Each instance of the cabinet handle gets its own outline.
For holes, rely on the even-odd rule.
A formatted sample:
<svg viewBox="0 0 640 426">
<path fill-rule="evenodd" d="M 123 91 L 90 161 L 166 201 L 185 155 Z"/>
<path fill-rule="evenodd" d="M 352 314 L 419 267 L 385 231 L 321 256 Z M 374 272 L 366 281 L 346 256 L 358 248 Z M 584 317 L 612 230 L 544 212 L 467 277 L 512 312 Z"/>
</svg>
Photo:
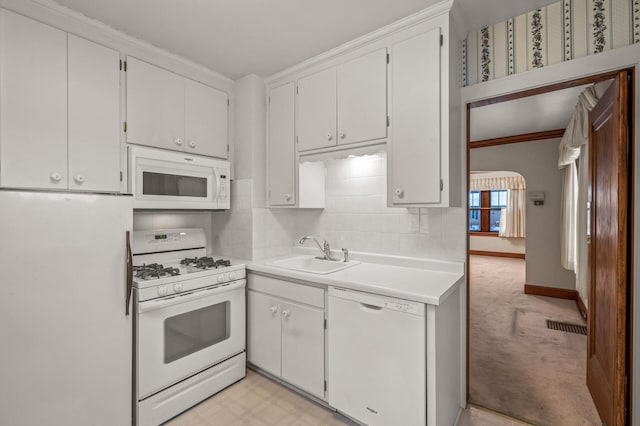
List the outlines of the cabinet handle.
<svg viewBox="0 0 640 426">
<path fill-rule="evenodd" d="M 62 178 L 62 175 L 58 172 L 52 172 L 50 176 L 51 181 L 55 183 L 60 182 Z"/>
<path fill-rule="evenodd" d="M 274 305 L 270 307 L 270 311 L 272 314 L 276 314 L 278 311 L 278 307 Z"/>
<path fill-rule="evenodd" d="M 327 140 L 330 141 L 334 138 L 333 137 L 332 133 L 327 133 Z"/>
<path fill-rule="evenodd" d="M 189 143 L 189 145 L 191 148 L 195 148 L 196 146 L 196 142 L 193 140 L 192 139 Z"/>
<path fill-rule="evenodd" d="M 81 184 L 85 181 L 85 177 L 82 175 L 79 174 L 74 177 L 74 181 L 79 184 Z"/>
<path fill-rule="evenodd" d="M 183 144 L 183 139 L 181 138 L 175 138 L 174 141 L 177 144 L 175 145 L 182 146 Z"/>
<path fill-rule="evenodd" d="M 345 139 L 346 135 L 347 134 L 343 131 L 341 131 L 339 132 L 339 136 L 341 139 Z"/>
<path fill-rule="evenodd" d="M 289 193 L 288 193 L 284 194 L 284 196 L 286 201 L 290 201 L 291 199 L 291 194 Z"/>
<path fill-rule="evenodd" d="M 282 313 L 283 317 L 286 318 L 290 317 L 291 314 L 289 310 L 284 310 Z"/>
<path fill-rule="evenodd" d="M 401 188 L 397 188 L 395 191 L 396 196 L 399 198 L 403 198 L 404 194 L 404 190 Z"/>
</svg>

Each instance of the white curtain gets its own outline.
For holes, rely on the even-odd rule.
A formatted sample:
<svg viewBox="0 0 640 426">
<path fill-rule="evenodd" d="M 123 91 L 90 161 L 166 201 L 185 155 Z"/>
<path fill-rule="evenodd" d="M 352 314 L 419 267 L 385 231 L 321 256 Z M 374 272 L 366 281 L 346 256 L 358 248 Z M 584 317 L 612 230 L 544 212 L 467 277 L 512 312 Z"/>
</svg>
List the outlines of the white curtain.
<svg viewBox="0 0 640 426">
<path fill-rule="evenodd" d="M 558 166 L 560 170 L 564 169 L 563 192 L 561 211 L 561 264 L 566 269 L 576 271 L 578 263 L 577 252 L 578 195 L 579 187 L 576 160 L 579 158 L 582 146 L 588 143 L 589 135 L 589 113 L 612 82 L 608 81 L 598 83 L 585 89 L 580 95 L 573 115 L 560 142 L 559 149 L 559 159 Z"/>
<path fill-rule="evenodd" d="M 501 213 L 499 237 L 515 238 L 525 238 L 526 234 L 525 210 L 526 206 L 526 189 L 511 189 L 508 191 L 507 206 Z"/>
<path fill-rule="evenodd" d="M 508 190 L 507 201 L 507 207 L 501 210 L 499 236 L 510 238 L 524 238 L 526 235 L 525 221 L 526 205 L 526 187 L 524 178 L 520 175 L 499 177 L 483 177 L 483 173 L 472 173 L 470 181 L 470 190 L 482 191 L 483 190 Z"/>
</svg>

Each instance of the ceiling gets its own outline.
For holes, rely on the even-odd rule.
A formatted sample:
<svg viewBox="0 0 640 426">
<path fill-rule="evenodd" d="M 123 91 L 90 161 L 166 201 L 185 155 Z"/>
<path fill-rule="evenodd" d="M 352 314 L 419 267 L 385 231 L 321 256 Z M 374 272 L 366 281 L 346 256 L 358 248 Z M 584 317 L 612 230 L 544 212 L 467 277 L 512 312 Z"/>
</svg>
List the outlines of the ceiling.
<svg viewBox="0 0 640 426">
<path fill-rule="evenodd" d="M 470 140 L 475 141 L 550 130 L 562 129 L 566 128 L 575 110 L 579 95 L 588 85 L 583 85 L 545 93 L 537 95 L 471 109 L 470 124 Z"/>
<path fill-rule="evenodd" d="M 54 0 L 60 4 L 106 24 L 123 32 L 201 64 L 234 80 L 251 73 L 266 77 L 300 62 L 434 4 L 441 0 L 107 0 Z M 550 3 L 556 0 L 455 0 L 460 4 L 465 32 L 479 29 L 483 25 L 492 24 Z"/>
</svg>

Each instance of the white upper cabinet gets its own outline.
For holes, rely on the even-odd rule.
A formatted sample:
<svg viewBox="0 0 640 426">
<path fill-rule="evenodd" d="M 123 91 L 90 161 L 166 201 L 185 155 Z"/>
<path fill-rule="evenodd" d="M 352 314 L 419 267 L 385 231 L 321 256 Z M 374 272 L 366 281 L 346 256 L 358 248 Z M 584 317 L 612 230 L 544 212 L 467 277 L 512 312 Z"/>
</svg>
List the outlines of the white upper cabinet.
<svg viewBox="0 0 640 426">
<path fill-rule="evenodd" d="M 68 140 L 69 169 L 68 184 L 70 189 L 88 189 L 97 191 L 116 192 L 120 190 L 120 158 L 121 154 L 120 143 L 120 93 L 119 52 L 69 34 L 68 39 L 68 111 L 69 117 Z"/>
<path fill-rule="evenodd" d="M 227 158 L 228 154 L 228 97 L 226 93 L 191 80 L 186 80 L 185 93 L 185 141 L 186 151 L 202 155 L 223 158 Z"/>
<path fill-rule="evenodd" d="M 295 155 L 294 104 L 295 100 L 294 83 L 289 83 L 273 89 L 269 92 L 269 115 L 268 119 L 269 133 L 268 158 L 268 195 L 269 205 L 276 206 L 292 206 L 296 204 L 295 175 L 296 160 Z"/>
<path fill-rule="evenodd" d="M 58 189 L 115 192 L 120 191 L 120 110 L 119 53 L 110 49 L 6 10 L 0 10 L 0 185 L 4 187 Z"/>
<path fill-rule="evenodd" d="M 127 142 L 167 149 L 184 151 L 185 91 L 185 79 L 178 75 L 128 56 L 127 61 Z"/>
<path fill-rule="evenodd" d="M 381 49 L 337 66 L 337 144 L 347 144 L 387 138 L 387 53 L 386 49 Z"/>
<path fill-rule="evenodd" d="M 228 97 L 226 93 L 199 83 L 132 57 L 127 57 L 127 142 L 132 143 L 222 158 L 228 158 Z"/>
<path fill-rule="evenodd" d="M 393 124 L 391 142 L 389 148 L 389 199 L 393 205 L 409 205 L 433 203 L 441 203 L 441 181 L 441 133 L 440 100 L 441 96 L 440 75 L 440 29 L 436 28 L 392 45 L 391 76 Z"/>
<path fill-rule="evenodd" d="M 298 140 L 297 148 L 300 152 L 314 149 L 334 147 L 340 144 L 349 144 L 387 138 L 387 48 L 374 51 L 349 61 L 302 78 L 298 80 L 297 130 Z"/>
<path fill-rule="evenodd" d="M 29 188 L 67 188 L 67 33 L 6 10 L 0 10 L 0 185 L 4 187 Z"/>
<path fill-rule="evenodd" d="M 336 67 L 330 68 L 298 80 L 298 94 L 297 117 L 298 123 L 298 150 L 303 151 L 313 149 L 336 146 Z"/>
</svg>

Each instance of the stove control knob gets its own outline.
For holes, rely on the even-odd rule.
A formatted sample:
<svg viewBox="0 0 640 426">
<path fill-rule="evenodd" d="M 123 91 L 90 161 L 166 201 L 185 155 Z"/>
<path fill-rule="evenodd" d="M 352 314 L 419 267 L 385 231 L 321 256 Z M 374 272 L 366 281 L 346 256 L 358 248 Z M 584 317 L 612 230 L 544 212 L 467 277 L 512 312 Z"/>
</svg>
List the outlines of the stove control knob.
<svg viewBox="0 0 640 426">
<path fill-rule="evenodd" d="M 177 294 L 177 292 L 181 292 L 183 288 L 182 284 L 181 283 L 177 283 L 175 284 L 174 285 L 174 290 Z"/>
<path fill-rule="evenodd" d="M 229 281 L 230 277 L 230 276 L 229 274 L 225 274 L 224 277 L 225 281 Z"/>
<path fill-rule="evenodd" d="M 168 291 L 167 287 L 161 286 L 163 287 L 158 287 L 158 291 L 157 289 L 159 295 L 162 296 L 166 295 Z"/>
<path fill-rule="evenodd" d="M 232 273 L 229 273 L 229 278 L 230 280 L 234 280 L 236 278 L 236 274 L 234 272 L 230 272 Z"/>
<path fill-rule="evenodd" d="M 217 277 L 217 281 L 220 283 L 222 283 L 224 280 L 224 276 L 222 275 L 220 275 Z"/>
</svg>

